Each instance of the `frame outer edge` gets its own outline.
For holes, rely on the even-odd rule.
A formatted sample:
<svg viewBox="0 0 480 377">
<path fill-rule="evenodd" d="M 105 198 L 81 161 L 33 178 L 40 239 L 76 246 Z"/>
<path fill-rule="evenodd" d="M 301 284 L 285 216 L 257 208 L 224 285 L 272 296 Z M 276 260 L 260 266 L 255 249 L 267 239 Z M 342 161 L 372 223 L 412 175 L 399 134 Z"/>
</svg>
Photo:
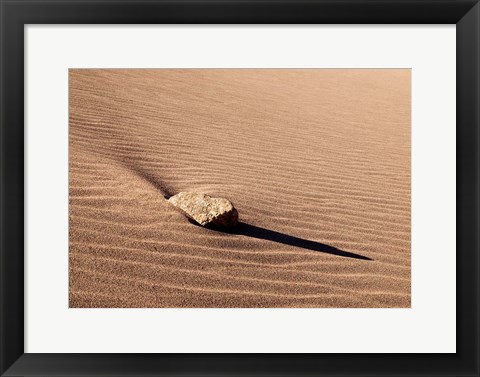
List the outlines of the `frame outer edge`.
<svg viewBox="0 0 480 377">
<path fill-rule="evenodd" d="M 480 2 L 476 4 L 457 24 L 457 165 L 457 353 L 461 355 L 465 375 L 480 376 L 479 359 L 480 329 L 479 304 L 480 245 L 479 238 L 480 226 L 479 222 L 480 214 L 480 116 L 479 112 L 480 96 Z M 465 287 L 473 290 L 473 297 L 466 297 L 464 291 Z"/>
<path fill-rule="evenodd" d="M 0 127 L 0 267 L 0 283 L 1 287 L 0 308 L 0 374 L 4 373 L 6 369 L 24 354 L 24 170 L 24 141 L 23 137 L 24 113 L 24 80 L 23 73 L 24 50 L 22 14 L 14 4 L 8 2 L 0 1 L 1 21 L 1 45 L 0 70 L 1 92 L 0 104 L 1 108 Z"/>
</svg>

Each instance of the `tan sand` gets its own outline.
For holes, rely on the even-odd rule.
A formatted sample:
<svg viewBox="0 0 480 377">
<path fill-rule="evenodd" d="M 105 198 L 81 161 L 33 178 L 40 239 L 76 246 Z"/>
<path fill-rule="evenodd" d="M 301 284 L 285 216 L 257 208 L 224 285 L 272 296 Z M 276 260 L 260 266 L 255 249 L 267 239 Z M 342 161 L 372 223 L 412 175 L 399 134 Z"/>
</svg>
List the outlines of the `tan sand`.
<svg viewBox="0 0 480 377">
<path fill-rule="evenodd" d="M 70 70 L 70 194 L 69 307 L 410 307 L 410 70 L 75 70 Z M 236 234 L 224 233 L 195 226 L 168 204 L 164 197 L 181 191 L 197 191 L 230 199 L 239 211 L 242 223 Z"/>
</svg>

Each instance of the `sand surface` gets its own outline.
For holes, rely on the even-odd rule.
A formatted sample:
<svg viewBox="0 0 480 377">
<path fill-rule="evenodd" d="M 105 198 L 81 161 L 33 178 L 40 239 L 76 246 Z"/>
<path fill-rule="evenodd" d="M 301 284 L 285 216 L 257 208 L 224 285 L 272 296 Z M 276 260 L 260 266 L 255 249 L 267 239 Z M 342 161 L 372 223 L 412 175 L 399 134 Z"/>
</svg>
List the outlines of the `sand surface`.
<svg viewBox="0 0 480 377">
<path fill-rule="evenodd" d="M 70 307 L 410 307 L 410 70 L 74 70 L 69 71 L 69 303 Z M 241 223 L 235 235 L 195 226 L 169 205 L 165 198 L 181 191 L 196 191 L 230 199 L 239 211 Z"/>
</svg>

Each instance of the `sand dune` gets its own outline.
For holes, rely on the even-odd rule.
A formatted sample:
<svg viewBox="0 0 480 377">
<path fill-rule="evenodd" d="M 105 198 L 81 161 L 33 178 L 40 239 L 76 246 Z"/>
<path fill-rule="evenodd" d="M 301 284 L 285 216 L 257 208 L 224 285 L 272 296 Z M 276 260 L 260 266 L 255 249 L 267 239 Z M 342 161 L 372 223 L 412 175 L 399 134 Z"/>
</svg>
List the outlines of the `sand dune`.
<svg viewBox="0 0 480 377">
<path fill-rule="evenodd" d="M 69 74 L 70 191 L 69 204 L 69 303 L 70 307 L 410 307 L 410 70 L 92 70 L 72 69 Z M 164 199 L 181 191 L 197 191 L 230 199 L 239 211 L 241 223 L 235 234 L 195 227 Z"/>
</svg>

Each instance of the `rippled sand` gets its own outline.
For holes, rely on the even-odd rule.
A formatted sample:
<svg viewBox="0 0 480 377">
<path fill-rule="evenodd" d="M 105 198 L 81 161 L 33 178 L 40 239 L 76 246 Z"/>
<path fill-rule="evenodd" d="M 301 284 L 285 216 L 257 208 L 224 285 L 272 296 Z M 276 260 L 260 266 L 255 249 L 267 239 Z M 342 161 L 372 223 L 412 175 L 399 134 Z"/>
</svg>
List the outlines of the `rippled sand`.
<svg viewBox="0 0 480 377">
<path fill-rule="evenodd" d="M 410 307 L 410 70 L 73 70 L 69 72 L 70 132 L 69 217 L 70 307 Z M 192 224 L 168 204 L 165 198 L 181 191 L 197 191 L 230 199 L 239 211 L 242 222 L 234 235 L 206 229 Z"/>
</svg>

